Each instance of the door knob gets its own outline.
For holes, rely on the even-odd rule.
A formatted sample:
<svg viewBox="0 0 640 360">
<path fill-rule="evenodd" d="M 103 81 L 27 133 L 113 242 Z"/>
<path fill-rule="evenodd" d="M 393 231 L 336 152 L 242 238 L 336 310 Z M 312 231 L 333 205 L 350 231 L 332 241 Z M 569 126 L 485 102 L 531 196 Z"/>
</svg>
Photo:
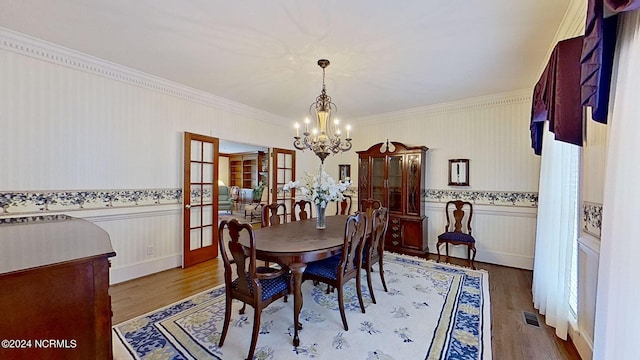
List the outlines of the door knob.
<svg viewBox="0 0 640 360">
<path fill-rule="evenodd" d="M 186 204 L 185 207 L 185 209 L 190 209 L 191 207 L 191 205 L 190 204 Z"/>
</svg>

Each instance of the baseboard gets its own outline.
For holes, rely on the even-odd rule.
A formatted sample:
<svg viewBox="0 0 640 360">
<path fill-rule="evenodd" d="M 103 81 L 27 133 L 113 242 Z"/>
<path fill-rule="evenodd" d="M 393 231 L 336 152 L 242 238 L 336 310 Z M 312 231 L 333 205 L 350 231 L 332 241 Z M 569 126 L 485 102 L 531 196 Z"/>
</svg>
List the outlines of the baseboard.
<svg viewBox="0 0 640 360">
<path fill-rule="evenodd" d="M 117 268 L 112 268 L 110 271 L 110 284 L 115 284 L 126 281 L 149 275 L 166 270 L 182 266 L 182 258 L 181 254 L 177 254 L 142 262 L 137 263 Z"/>
<path fill-rule="evenodd" d="M 533 257 L 519 255 L 493 251 L 490 251 L 478 249 L 475 261 L 511 267 L 528 270 L 533 270 L 533 264 L 534 260 Z M 451 257 L 466 259 L 466 247 L 450 247 L 449 252 Z M 431 244 L 430 242 L 429 247 L 431 253 L 437 255 L 436 244 Z M 441 247 L 441 253 L 444 257 L 444 246 Z"/>
<path fill-rule="evenodd" d="M 569 327 L 569 335 L 580 356 L 582 360 L 592 360 L 593 354 L 593 345 L 591 341 L 582 334 L 579 330 L 574 327 L 573 322 Z"/>
</svg>

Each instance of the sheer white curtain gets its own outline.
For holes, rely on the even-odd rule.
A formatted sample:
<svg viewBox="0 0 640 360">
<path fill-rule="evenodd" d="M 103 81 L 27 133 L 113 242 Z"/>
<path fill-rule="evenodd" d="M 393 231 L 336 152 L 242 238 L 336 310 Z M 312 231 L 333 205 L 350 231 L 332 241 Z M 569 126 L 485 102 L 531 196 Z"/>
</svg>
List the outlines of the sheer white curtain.
<svg viewBox="0 0 640 360">
<path fill-rule="evenodd" d="M 574 244 L 577 238 L 578 208 L 578 185 L 580 150 L 578 146 L 554 140 L 554 134 L 548 131 L 548 122 L 546 122 L 543 140 L 539 190 L 539 197 L 533 277 L 533 293 L 534 307 L 544 315 L 547 325 L 555 327 L 557 336 L 566 340 L 570 313 L 569 299 L 571 268 Z"/>
<path fill-rule="evenodd" d="M 598 281 L 593 359 L 638 359 L 640 340 L 639 330 L 640 320 L 640 168 L 639 160 L 640 152 L 640 10 L 621 14 L 619 26 L 612 90 L 613 100 L 609 118 L 608 141 Z"/>
</svg>

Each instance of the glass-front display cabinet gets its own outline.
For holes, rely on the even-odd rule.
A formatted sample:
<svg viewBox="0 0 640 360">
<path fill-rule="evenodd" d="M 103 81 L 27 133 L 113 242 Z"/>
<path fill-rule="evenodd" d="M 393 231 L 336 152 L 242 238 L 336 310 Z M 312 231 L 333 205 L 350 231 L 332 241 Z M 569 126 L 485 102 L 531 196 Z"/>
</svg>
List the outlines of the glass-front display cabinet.
<svg viewBox="0 0 640 360">
<path fill-rule="evenodd" d="M 385 249 L 397 252 L 421 256 L 428 253 L 427 221 L 421 201 L 423 191 L 426 187 L 426 153 L 428 148 L 424 146 L 406 146 L 400 142 L 388 142 L 376 144 L 366 150 L 357 152 L 359 157 L 358 176 L 358 205 L 362 199 L 373 198 L 381 201 L 384 207 L 388 207 L 390 216 L 385 243 Z"/>
</svg>

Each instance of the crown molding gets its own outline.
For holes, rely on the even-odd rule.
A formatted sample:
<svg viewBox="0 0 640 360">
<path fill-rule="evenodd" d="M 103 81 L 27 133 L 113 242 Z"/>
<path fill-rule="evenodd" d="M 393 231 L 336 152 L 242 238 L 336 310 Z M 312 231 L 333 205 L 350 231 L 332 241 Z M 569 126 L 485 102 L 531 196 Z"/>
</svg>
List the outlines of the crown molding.
<svg viewBox="0 0 640 360">
<path fill-rule="evenodd" d="M 53 43 L 4 28 L 0 27 L 0 49 L 83 72 L 121 82 L 174 97 L 223 110 L 241 114 L 257 121 L 264 121 L 279 125 L 291 122 L 289 119 L 221 97 L 136 70 L 61 46 Z"/>
<path fill-rule="evenodd" d="M 480 109 L 519 103 L 531 103 L 533 88 L 530 89 L 523 89 L 506 92 L 471 98 L 421 107 L 414 108 L 388 113 L 374 115 L 357 119 L 358 124 L 375 124 L 414 118 L 421 116 L 475 109 Z"/>
</svg>

